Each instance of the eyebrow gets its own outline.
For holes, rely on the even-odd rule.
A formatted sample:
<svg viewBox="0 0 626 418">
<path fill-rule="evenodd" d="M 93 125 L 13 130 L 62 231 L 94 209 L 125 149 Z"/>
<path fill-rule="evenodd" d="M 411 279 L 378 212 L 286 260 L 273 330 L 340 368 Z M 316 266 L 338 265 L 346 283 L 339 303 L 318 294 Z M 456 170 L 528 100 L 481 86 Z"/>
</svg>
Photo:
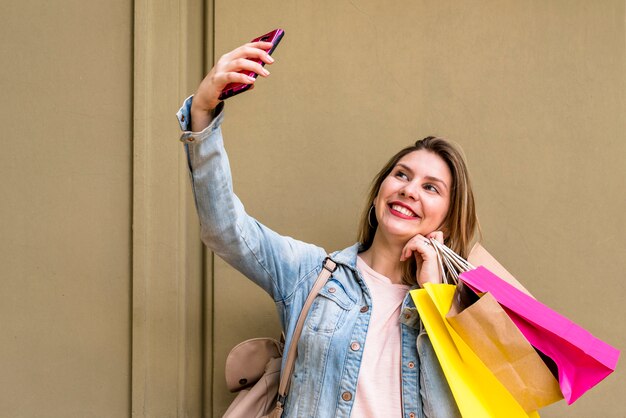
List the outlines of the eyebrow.
<svg viewBox="0 0 626 418">
<path fill-rule="evenodd" d="M 448 186 L 443 180 L 433 176 L 424 176 L 424 179 L 426 179 L 430 181 L 439 183 L 447 189 L 448 189 Z M 397 162 L 396 167 L 401 167 L 406 170 L 410 172 L 412 174 L 414 174 L 413 170 L 408 166 L 402 163 L 398 163 Z"/>
</svg>

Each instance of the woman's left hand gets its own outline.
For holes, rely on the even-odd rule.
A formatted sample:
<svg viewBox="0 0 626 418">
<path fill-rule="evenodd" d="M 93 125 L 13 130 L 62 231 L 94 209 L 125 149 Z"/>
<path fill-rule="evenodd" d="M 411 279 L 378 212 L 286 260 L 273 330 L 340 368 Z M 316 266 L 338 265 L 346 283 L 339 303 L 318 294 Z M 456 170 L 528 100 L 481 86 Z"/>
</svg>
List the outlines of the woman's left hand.
<svg viewBox="0 0 626 418">
<path fill-rule="evenodd" d="M 428 239 L 434 239 L 441 243 L 444 242 L 443 231 L 435 231 L 425 236 L 419 234 L 415 236 L 406 243 L 402 251 L 400 261 L 404 261 L 410 258 L 412 253 L 415 258 L 417 266 L 417 281 L 420 286 L 427 282 L 438 283 L 442 283 L 442 278 L 437 258 L 437 253 Z"/>
</svg>

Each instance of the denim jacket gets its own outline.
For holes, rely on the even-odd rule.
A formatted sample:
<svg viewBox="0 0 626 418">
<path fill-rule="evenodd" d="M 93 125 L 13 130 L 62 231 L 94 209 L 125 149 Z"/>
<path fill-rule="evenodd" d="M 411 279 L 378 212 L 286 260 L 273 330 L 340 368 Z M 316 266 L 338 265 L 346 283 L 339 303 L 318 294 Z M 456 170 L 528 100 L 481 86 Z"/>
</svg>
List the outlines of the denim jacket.
<svg viewBox="0 0 626 418">
<path fill-rule="evenodd" d="M 327 253 L 320 247 L 278 234 L 247 214 L 242 203 L 233 192 L 231 174 L 220 127 L 224 118 L 223 103 L 219 105 L 209 126 L 200 133 L 189 132 L 192 97 L 188 97 L 177 115 L 183 133 L 181 138 L 186 150 L 194 196 L 201 224 L 201 238 L 208 248 L 265 290 L 274 300 L 286 338 L 286 345 L 290 343 L 298 316 L 309 292 L 321 269 Z M 320 418 L 349 417 L 354 402 L 364 342 L 373 305 L 369 291 L 355 264 L 359 247 L 359 243 L 330 255 L 338 267 L 313 303 L 298 344 L 298 354 L 283 417 L 313 417 Z M 407 418 L 422 417 L 443 417 L 441 413 L 429 414 L 431 400 L 441 398 L 444 403 L 450 403 L 450 396 L 444 399 L 436 393 L 432 396 L 420 390 L 420 374 L 422 382 L 429 367 L 439 367 L 426 336 L 427 351 L 418 355 L 419 318 L 411 299 L 408 294 L 403 303 L 401 319 L 401 337 L 402 355 L 401 378 L 403 416 Z M 429 361 L 431 365 L 420 364 L 420 358 Z M 434 371 L 441 377 L 440 369 Z"/>
</svg>

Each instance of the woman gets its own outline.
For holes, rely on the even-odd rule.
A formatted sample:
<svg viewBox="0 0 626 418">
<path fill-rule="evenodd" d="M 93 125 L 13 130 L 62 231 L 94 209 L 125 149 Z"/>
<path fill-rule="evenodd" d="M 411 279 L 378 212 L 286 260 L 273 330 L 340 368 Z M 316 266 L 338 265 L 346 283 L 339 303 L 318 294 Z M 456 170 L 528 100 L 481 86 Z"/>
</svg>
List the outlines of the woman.
<svg viewBox="0 0 626 418">
<path fill-rule="evenodd" d="M 375 178 L 361 224 L 360 243 L 330 255 L 339 266 L 313 303 L 298 346 L 298 356 L 284 413 L 284 417 L 460 417 L 426 334 L 420 331 L 419 319 L 407 290 L 426 282 L 441 283 L 441 277 L 431 239 L 443 242 L 475 263 L 484 265 L 510 280 L 515 280 L 479 245 L 472 247 L 478 227 L 471 187 L 462 153 L 446 140 L 429 137 L 397 153 Z M 255 80 L 238 72 L 247 69 L 267 78 L 269 72 L 250 59 L 257 58 L 270 65 L 275 61 L 264 51 L 271 47 L 270 43 L 258 42 L 244 45 L 222 56 L 200 85 L 195 95 L 187 99 L 178 114 L 184 133 L 181 139 L 185 144 L 204 243 L 217 254 L 263 288 L 275 301 L 288 345 L 300 311 L 328 253 L 319 247 L 279 235 L 249 216 L 232 190 L 232 181 L 220 129 L 224 117 L 223 106 L 218 97 L 223 88 L 230 82 L 253 84 Z"/>
</svg>

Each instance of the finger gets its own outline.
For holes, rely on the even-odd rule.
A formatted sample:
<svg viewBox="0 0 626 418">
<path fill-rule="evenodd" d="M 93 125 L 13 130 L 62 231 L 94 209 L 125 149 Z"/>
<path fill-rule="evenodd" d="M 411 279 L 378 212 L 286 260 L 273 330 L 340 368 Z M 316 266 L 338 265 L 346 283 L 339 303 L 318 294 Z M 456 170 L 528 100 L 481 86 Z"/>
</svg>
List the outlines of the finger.
<svg viewBox="0 0 626 418">
<path fill-rule="evenodd" d="M 418 241 L 416 251 L 414 254 L 420 253 L 419 254 L 423 260 L 430 259 L 433 255 L 437 255 L 433 246 L 433 245 L 428 238 L 424 237 L 424 238 Z"/>
<path fill-rule="evenodd" d="M 220 84 L 224 86 L 231 83 L 235 83 L 252 84 L 255 82 L 255 78 L 242 73 L 234 72 L 223 73 L 225 74 L 218 78 Z"/>
<path fill-rule="evenodd" d="M 412 245 L 411 241 L 408 241 L 403 248 L 401 252 L 400 261 L 404 261 L 410 257 L 413 252 Z"/>
<path fill-rule="evenodd" d="M 264 52 L 256 56 L 265 63 L 270 65 L 274 63 L 275 59 L 268 53 L 275 45 L 270 42 L 260 42 L 256 43 L 251 43 L 252 47 L 259 49 Z"/>
<path fill-rule="evenodd" d="M 262 41 L 259 41 L 255 42 L 251 42 L 244 45 L 245 46 L 267 50 L 271 49 L 273 47 L 273 43 L 272 42 Z"/>
<path fill-rule="evenodd" d="M 400 255 L 400 261 L 404 261 L 406 259 L 406 255 L 408 246 L 408 242 L 403 248 Z"/>
<path fill-rule="evenodd" d="M 431 245 L 425 237 L 420 234 L 418 234 L 406 243 L 401 253 L 401 262 L 411 257 L 411 254 L 416 254 L 423 255 L 427 251 L 429 246 Z"/>
<path fill-rule="evenodd" d="M 442 231 L 435 231 L 427 235 L 427 238 L 436 240 L 440 243 L 443 244 L 444 242 L 444 236 Z"/>
<path fill-rule="evenodd" d="M 266 50 L 262 48 L 250 46 L 255 44 L 248 44 L 234 50 L 229 53 L 224 55 L 222 58 L 230 59 L 231 60 L 240 58 L 257 59 L 261 60 L 269 64 L 273 63 L 274 59 L 270 57 Z M 267 50 L 271 48 L 271 43 L 262 43 L 265 44 L 269 44 L 270 46 Z"/>
<path fill-rule="evenodd" d="M 251 71 L 255 73 L 264 77 L 267 77 L 270 73 L 267 69 L 263 68 L 263 66 L 257 62 L 244 58 L 239 58 L 229 63 L 224 67 L 223 71 L 228 72 Z"/>
</svg>

